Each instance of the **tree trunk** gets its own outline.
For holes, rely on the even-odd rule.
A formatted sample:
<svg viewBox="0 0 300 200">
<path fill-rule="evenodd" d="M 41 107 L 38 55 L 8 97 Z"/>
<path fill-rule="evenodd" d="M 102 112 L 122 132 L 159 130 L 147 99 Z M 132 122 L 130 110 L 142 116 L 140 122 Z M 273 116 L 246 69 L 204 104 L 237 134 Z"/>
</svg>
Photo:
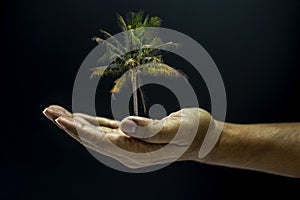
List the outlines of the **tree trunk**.
<svg viewBox="0 0 300 200">
<path fill-rule="evenodd" d="M 144 95 L 142 90 L 140 86 L 141 86 L 140 79 L 139 75 L 137 73 L 137 86 L 140 93 L 142 103 L 143 107 L 143 112 L 146 113 L 146 105 Z"/>
<path fill-rule="evenodd" d="M 138 115 L 138 106 L 137 91 L 137 72 L 135 68 L 133 68 L 132 71 L 132 75 L 131 79 L 133 92 L 133 105 L 134 113 L 137 117 Z"/>
</svg>

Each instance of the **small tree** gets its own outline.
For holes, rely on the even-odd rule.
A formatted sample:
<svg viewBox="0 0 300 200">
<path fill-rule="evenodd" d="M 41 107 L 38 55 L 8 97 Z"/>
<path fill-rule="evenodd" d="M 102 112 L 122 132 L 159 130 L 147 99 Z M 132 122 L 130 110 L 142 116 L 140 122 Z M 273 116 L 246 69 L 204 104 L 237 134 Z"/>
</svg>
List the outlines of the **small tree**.
<svg viewBox="0 0 300 200">
<path fill-rule="evenodd" d="M 138 116 L 138 104 L 137 89 L 139 90 L 145 113 L 146 111 L 145 101 L 143 93 L 140 87 L 140 80 L 139 75 L 142 74 L 155 76 L 159 75 L 173 77 L 177 77 L 180 75 L 179 71 L 167 65 L 163 61 L 160 48 L 165 47 L 175 47 L 178 45 L 173 42 L 164 43 L 158 36 L 150 36 L 142 27 L 159 27 L 161 24 L 161 18 L 156 16 L 150 18 L 147 14 L 144 18 L 143 11 L 136 12 L 129 12 L 125 19 L 121 15 L 117 14 L 118 23 L 122 31 L 128 31 L 129 34 L 125 34 L 125 39 L 124 37 L 125 44 L 123 44 L 106 31 L 100 30 L 105 37 L 112 39 L 108 42 L 101 38 L 96 36 L 91 38 L 99 44 L 105 42 L 107 52 L 99 58 L 98 63 L 101 63 L 106 61 L 113 56 L 113 62 L 108 65 L 92 68 L 93 71 L 91 77 L 106 75 L 118 75 L 129 70 L 129 77 L 124 74 L 114 82 L 115 84 L 111 91 L 113 93 L 119 92 L 125 83 L 127 79 L 130 79 L 133 91 L 133 104 L 134 114 Z M 133 47 L 138 50 L 128 51 L 129 47 Z M 143 68 L 138 66 L 143 65 Z"/>
</svg>

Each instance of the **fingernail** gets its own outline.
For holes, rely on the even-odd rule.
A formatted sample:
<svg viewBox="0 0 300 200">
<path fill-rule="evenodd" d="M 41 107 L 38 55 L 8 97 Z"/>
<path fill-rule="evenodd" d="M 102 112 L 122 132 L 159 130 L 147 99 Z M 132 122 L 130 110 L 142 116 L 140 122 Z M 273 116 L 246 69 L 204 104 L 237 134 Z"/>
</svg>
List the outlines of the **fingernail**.
<svg viewBox="0 0 300 200">
<path fill-rule="evenodd" d="M 42 113 L 47 116 L 46 112 L 47 108 L 45 108 Z"/>
<path fill-rule="evenodd" d="M 124 119 L 121 123 L 121 130 L 126 133 L 130 134 L 134 134 L 136 130 L 137 125 L 136 124 L 136 123 L 131 120 L 127 119 Z"/>
<path fill-rule="evenodd" d="M 65 129 L 65 128 L 61 123 L 60 125 L 59 118 L 58 118 L 54 120 L 56 121 L 55 122 L 60 128 Z"/>
<path fill-rule="evenodd" d="M 46 113 L 49 112 L 49 108 L 45 108 L 42 113 L 48 118 L 50 119 L 50 115 Z"/>
</svg>

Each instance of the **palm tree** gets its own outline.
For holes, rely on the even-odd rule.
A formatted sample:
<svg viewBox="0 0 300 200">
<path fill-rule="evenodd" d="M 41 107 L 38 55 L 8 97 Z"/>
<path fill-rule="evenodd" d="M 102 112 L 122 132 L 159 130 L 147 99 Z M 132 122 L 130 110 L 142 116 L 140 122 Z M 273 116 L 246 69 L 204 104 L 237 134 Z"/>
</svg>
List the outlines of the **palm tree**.
<svg viewBox="0 0 300 200">
<path fill-rule="evenodd" d="M 155 16 L 151 17 L 148 15 L 144 16 L 143 10 L 136 12 L 129 12 L 125 19 L 121 15 L 117 14 L 118 23 L 122 31 L 127 31 L 124 37 L 125 44 L 123 44 L 106 31 L 100 30 L 105 37 L 111 39 L 110 42 L 99 37 L 95 36 L 92 39 L 98 43 L 105 43 L 107 51 L 98 59 L 98 64 L 106 61 L 110 58 L 114 61 L 108 65 L 93 68 L 92 71 L 91 77 L 106 75 L 120 75 L 121 72 L 124 74 L 114 81 L 115 84 L 110 93 L 115 93 L 119 92 L 127 80 L 130 79 L 133 91 L 133 104 L 134 114 L 138 116 L 138 104 L 137 89 L 139 90 L 143 106 L 144 112 L 146 112 L 145 102 L 143 92 L 139 86 L 141 82 L 139 76 L 141 74 L 156 76 L 159 75 L 173 77 L 178 77 L 181 73 L 163 62 L 160 47 L 175 47 L 179 45 L 173 42 L 163 43 L 160 37 L 152 36 L 142 28 L 145 27 L 159 27 L 162 21 L 160 17 Z M 134 47 L 135 51 L 128 51 L 129 47 Z M 123 73 L 128 70 L 129 70 L 129 73 Z M 143 65 L 143 68 L 138 66 Z"/>
</svg>

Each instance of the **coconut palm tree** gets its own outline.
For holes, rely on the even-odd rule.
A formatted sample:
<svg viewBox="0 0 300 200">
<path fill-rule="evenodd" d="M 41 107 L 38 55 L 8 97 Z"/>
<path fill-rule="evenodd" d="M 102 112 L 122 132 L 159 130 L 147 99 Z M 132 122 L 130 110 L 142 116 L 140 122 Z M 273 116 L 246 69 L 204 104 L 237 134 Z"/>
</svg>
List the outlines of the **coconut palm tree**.
<svg viewBox="0 0 300 200">
<path fill-rule="evenodd" d="M 146 112 L 145 102 L 143 92 L 139 86 L 141 82 L 139 75 L 142 74 L 154 76 L 159 76 L 157 75 L 172 77 L 177 77 L 182 73 L 164 63 L 162 57 L 160 48 L 174 47 L 178 46 L 175 42 L 169 42 L 165 43 L 157 36 L 150 34 L 143 29 L 143 27 L 159 27 L 162 21 L 160 17 L 155 16 L 151 17 L 148 15 L 144 16 L 143 10 L 138 12 L 129 12 L 124 20 L 121 15 L 117 14 L 118 23 L 122 31 L 127 31 L 124 37 L 125 44 L 123 44 L 106 31 L 101 29 L 101 31 L 105 38 L 110 38 L 109 42 L 97 36 L 91 38 L 98 43 L 105 43 L 107 51 L 98 59 L 98 64 L 104 63 L 109 59 L 114 61 L 108 65 L 92 68 L 92 73 L 90 77 L 106 75 L 113 75 L 117 76 L 122 73 L 124 74 L 114 81 L 115 85 L 111 90 L 112 93 L 116 93 L 120 91 L 127 80 L 130 79 L 133 91 L 133 104 L 134 114 L 138 116 L 138 104 L 137 89 L 139 90 L 144 110 Z M 129 47 L 138 50 L 128 51 Z M 129 73 L 124 73 L 128 70 L 129 70 Z M 139 67 L 141 65 L 144 67 Z"/>
</svg>

